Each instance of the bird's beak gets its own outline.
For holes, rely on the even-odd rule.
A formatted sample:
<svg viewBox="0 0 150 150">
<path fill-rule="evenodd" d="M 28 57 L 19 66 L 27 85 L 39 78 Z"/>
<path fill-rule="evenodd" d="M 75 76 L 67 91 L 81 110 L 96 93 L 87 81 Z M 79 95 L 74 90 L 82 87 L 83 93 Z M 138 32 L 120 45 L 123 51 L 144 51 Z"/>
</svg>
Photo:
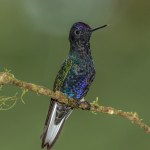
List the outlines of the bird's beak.
<svg viewBox="0 0 150 150">
<path fill-rule="evenodd" d="M 108 26 L 106 23 L 105 25 L 92 29 L 91 28 L 91 32 L 98 30 L 107 26 Z"/>
</svg>

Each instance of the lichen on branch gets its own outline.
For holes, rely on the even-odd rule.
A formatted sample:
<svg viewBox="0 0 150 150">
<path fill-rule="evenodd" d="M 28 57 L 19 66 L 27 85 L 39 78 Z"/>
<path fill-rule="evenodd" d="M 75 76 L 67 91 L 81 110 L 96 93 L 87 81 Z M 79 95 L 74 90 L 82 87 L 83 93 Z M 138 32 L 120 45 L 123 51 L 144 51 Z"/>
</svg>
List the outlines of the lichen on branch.
<svg viewBox="0 0 150 150">
<path fill-rule="evenodd" d="M 121 110 L 116 109 L 112 107 L 108 107 L 99 105 L 98 103 L 98 99 L 90 103 L 86 101 L 79 102 L 73 99 L 71 99 L 67 97 L 62 93 L 59 91 L 54 92 L 51 90 L 43 86 L 37 85 L 32 83 L 28 83 L 21 80 L 19 80 L 12 74 L 8 71 L 4 71 L 6 72 L 0 72 L 0 86 L 8 84 L 17 86 L 23 89 L 24 89 L 22 96 L 28 91 L 30 91 L 34 92 L 38 94 L 44 95 L 52 98 L 59 102 L 64 104 L 75 109 L 79 109 L 86 110 L 93 112 L 99 112 L 111 115 L 116 115 L 129 120 L 133 123 L 138 125 L 140 128 L 144 129 L 145 132 L 150 134 L 150 127 L 144 123 L 143 124 L 142 119 L 139 118 L 137 113 L 129 112 L 125 112 Z M 7 101 L 12 100 L 13 100 L 13 98 L 7 97 L 0 97 L 0 108 L 2 108 L 2 104 L 1 101 L 3 102 L 4 99 L 4 103 L 3 104 L 5 105 Z M 11 106 L 13 106 L 16 104 L 14 103 L 15 104 Z M 0 110 L 4 110 L 2 109 L 0 109 Z"/>
<path fill-rule="evenodd" d="M 17 92 L 14 96 L 8 97 L 4 96 L 0 96 L 0 110 L 8 110 L 14 107 L 18 99 L 17 96 Z"/>
</svg>

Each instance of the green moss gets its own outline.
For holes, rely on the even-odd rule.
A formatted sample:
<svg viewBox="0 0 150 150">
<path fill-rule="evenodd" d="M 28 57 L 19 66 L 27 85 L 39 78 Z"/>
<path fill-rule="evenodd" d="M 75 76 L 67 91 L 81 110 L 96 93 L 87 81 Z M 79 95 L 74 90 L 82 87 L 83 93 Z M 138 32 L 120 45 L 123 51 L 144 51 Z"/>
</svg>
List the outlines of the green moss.
<svg viewBox="0 0 150 150">
<path fill-rule="evenodd" d="M 20 97 L 21 100 L 24 105 L 25 103 L 25 102 L 23 98 L 28 91 L 28 89 L 23 89 L 22 87 L 22 93 Z"/>
<path fill-rule="evenodd" d="M 98 97 L 95 98 L 97 99 L 90 103 L 90 104 L 94 106 L 99 107 L 98 101 L 99 101 Z M 91 111 L 92 113 L 96 115 L 98 113 L 95 111 Z"/>
<path fill-rule="evenodd" d="M 8 97 L 4 96 L 0 96 L 0 110 L 9 110 L 14 107 L 18 99 L 18 95 L 17 97 L 18 93 L 17 92 L 14 96 Z"/>
</svg>

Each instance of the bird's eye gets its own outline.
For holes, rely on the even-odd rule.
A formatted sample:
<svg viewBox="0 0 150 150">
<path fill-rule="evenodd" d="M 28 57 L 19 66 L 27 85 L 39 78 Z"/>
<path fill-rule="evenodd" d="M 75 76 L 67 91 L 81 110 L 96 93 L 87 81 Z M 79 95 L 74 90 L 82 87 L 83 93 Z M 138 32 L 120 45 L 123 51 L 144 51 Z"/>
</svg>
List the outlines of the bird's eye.
<svg viewBox="0 0 150 150">
<path fill-rule="evenodd" d="M 78 35 L 80 34 L 80 31 L 79 30 L 75 30 L 75 34 Z"/>
</svg>

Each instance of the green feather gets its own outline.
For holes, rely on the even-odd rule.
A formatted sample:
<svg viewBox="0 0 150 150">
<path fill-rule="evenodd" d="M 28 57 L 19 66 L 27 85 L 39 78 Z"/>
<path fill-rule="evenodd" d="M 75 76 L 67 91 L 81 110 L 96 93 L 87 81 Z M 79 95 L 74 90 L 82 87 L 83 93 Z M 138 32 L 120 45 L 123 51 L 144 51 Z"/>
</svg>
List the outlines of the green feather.
<svg viewBox="0 0 150 150">
<path fill-rule="evenodd" d="M 67 75 L 71 68 L 72 64 L 72 60 L 68 58 L 69 59 L 66 59 L 56 77 L 54 85 L 54 91 L 60 91 L 64 82 L 65 78 L 66 80 Z"/>
</svg>

